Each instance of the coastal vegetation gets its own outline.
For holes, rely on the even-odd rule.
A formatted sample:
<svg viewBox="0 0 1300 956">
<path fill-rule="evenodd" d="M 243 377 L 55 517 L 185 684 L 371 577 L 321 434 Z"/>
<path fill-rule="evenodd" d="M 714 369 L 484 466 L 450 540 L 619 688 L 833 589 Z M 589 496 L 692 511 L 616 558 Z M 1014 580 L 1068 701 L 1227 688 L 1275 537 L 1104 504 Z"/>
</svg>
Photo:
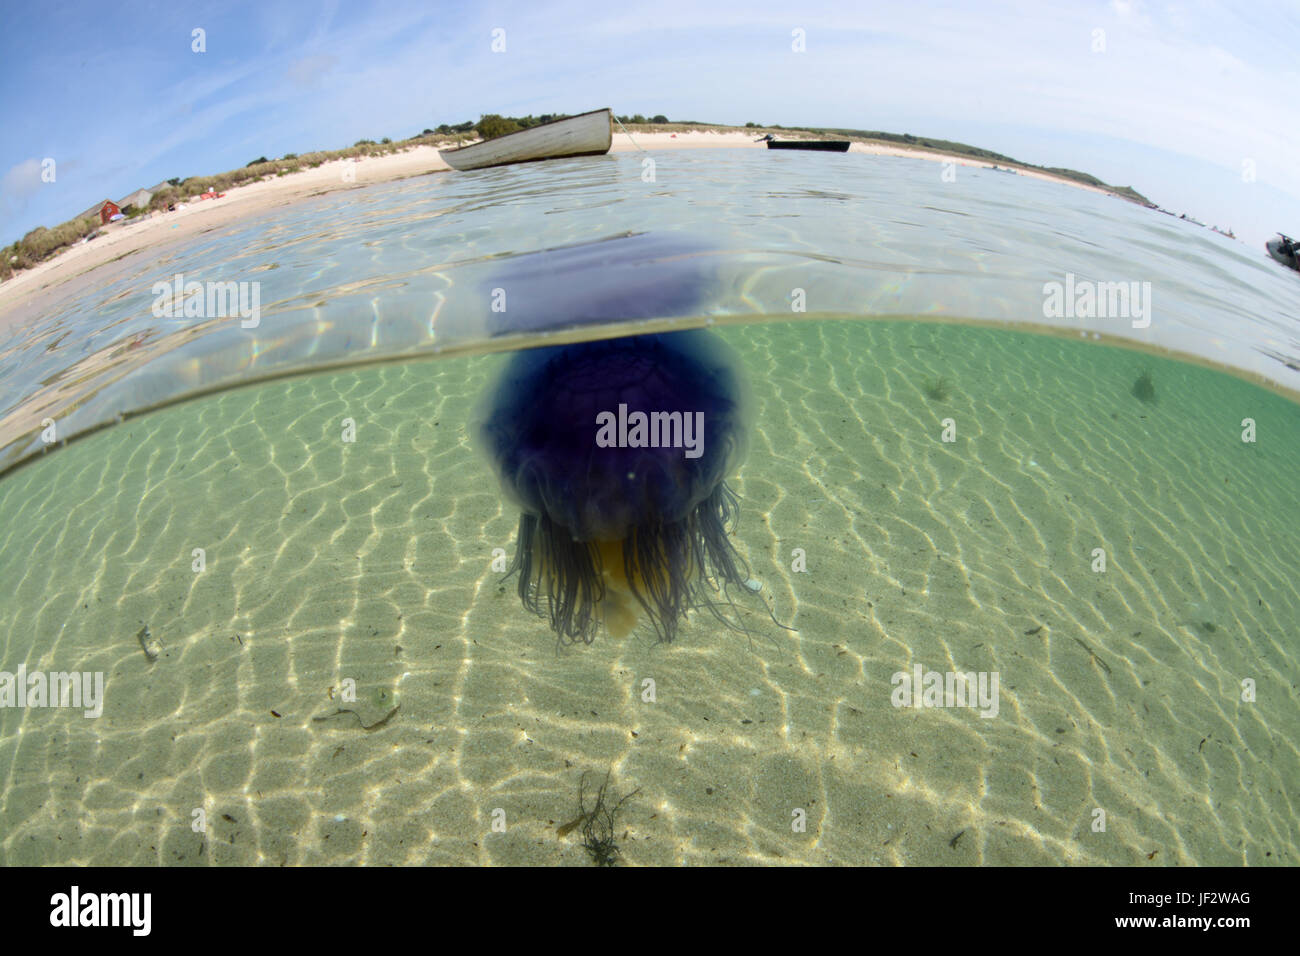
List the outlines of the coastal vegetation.
<svg viewBox="0 0 1300 956">
<path fill-rule="evenodd" d="M 301 154 L 290 153 L 278 160 L 259 157 L 241 168 L 214 175 L 170 179 L 154 192 L 146 208 L 122 207 L 122 212 L 129 220 L 148 213 L 164 211 L 176 204 L 188 202 L 209 191 L 219 193 L 238 186 L 286 175 L 307 168 L 314 168 L 335 159 L 390 155 L 422 141 L 424 137 L 417 137 L 404 143 L 393 143 L 388 137 L 378 143 L 364 139 L 350 148 Z M 83 219 L 72 219 L 52 228 L 38 227 L 0 251 L 0 281 L 20 270 L 30 268 L 96 232 L 101 227 L 98 218 L 91 217 Z"/>
<path fill-rule="evenodd" d="M 478 139 L 489 139 L 563 118 L 573 114 L 544 114 L 519 117 L 485 114 L 477 121 L 439 125 L 401 141 L 360 139 L 351 148 L 286 154 L 278 160 L 260 156 L 240 168 L 214 175 L 171 178 L 154 192 L 146 208 L 125 207 L 121 210 L 128 220 L 190 201 L 207 192 L 220 193 L 239 186 L 289 174 L 335 160 L 390 155 L 422 144 L 444 149 Z M 1129 187 L 1113 187 L 1086 173 L 1059 167 L 1043 167 L 1023 163 L 992 151 L 957 142 L 876 131 L 837 128 L 768 126 L 749 121 L 741 128 L 691 121 L 670 122 L 662 113 L 649 118 L 635 114 L 615 117 L 622 124 L 639 132 L 743 132 L 789 136 L 833 136 L 997 163 L 1015 169 L 1035 170 L 1087 185 L 1103 188 L 1136 202 L 1153 206 L 1144 196 Z M 95 233 L 101 224 L 93 218 L 69 220 L 52 228 L 38 227 L 0 251 L 0 282 L 43 261 Z"/>
</svg>

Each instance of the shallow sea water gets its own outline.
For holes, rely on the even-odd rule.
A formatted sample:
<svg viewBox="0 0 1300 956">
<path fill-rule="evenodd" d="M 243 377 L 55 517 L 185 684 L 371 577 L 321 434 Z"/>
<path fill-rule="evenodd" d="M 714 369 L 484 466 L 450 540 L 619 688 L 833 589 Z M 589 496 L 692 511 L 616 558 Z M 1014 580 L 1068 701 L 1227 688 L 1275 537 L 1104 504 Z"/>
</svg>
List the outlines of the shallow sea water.
<svg viewBox="0 0 1300 956">
<path fill-rule="evenodd" d="M 891 160 L 722 152 L 657 157 L 656 183 L 643 184 L 641 158 L 624 156 L 424 179 L 326 197 L 137 264 L 125 259 L 103 289 L 71 295 L 1 351 L 10 449 L 21 448 L 24 401 L 75 378 L 91 394 L 67 417 L 129 416 L 14 469 L 0 480 L 0 669 L 104 672 L 103 716 L 62 708 L 0 708 L 0 860 L 6 863 L 591 863 L 572 822 L 582 774 L 625 795 L 616 834 L 624 863 L 1294 864 L 1300 721 L 1294 686 L 1300 619 L 1300 405 L 1277 389 L 1294 388 L 1297 326 L 1285 310 L 1286 281 L 1237 245 L 1116 200 L 1002 174 Z M 512 553 L 517 517 L 466 425 L 500 357 L 484 295 L 501 275 L 539 315 L 652 318 L 664 302 L 687 325 L 708 324 L 738 352 L 754 391 L 755 434 L 731 484 L 742 499 L 735 541 L 761 591 L 734 596 L 745 635 L 694 613 L 669 646 L 644 631 L 562 651 L 493 563 L 494 548 Z M 220 278 L 262 277 L 263 327 L 151 316 L 149 288 L 161 276 L 202 271 Z M 1042 284 L 1069 271 L 1099 280 L 1151 280 L 1156 302 L 1150 333 L 1123 322 L 1044 321 Z M 998 710 L 894 707 L 892 675 L 914 668 L 999 675 Z M 607 261 L 530 274 L 519 254 L 632 232 L 652 237 Z M 1272 380 L 1274 389 L 1151 350 L 1167 345 Z M 143 334 L 152 378 L 110 357 Z M 436 348 L 444 357 L 371 365 L 367 361 Z M 196 387 L 212 394 L 131 417 Z M 136 635 L 145 624 L 160 653 L 151 662 Z M 809 314 L 791 313 L 791 289 L 805 289 Z M 195 808 L 207 813 L 208 833 L 191 829 Z M 339 702 L 349 677 L 358 701 Z M 308 374 L 311 363 L 352 363 Z"/>
</svg>

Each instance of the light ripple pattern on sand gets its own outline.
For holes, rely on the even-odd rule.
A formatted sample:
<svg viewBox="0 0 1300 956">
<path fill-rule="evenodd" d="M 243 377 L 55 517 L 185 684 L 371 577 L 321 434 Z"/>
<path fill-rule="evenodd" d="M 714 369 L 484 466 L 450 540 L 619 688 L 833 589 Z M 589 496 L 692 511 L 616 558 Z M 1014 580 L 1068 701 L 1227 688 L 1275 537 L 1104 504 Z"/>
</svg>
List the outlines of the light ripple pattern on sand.
<svg viewBox="0 0 1300 956">
<path fill-rule="evenodd" d="M 466 435 L 465 419 L 497 360 L 486 356 L 333 372 L 228 392 L 163 410 L 93 435 L 9 475 L 0 488 L 0 627 L 3 669 L 104 671 L 106 710 L 96 721 L 64 709 L 0 710 L 0 862 L 7 864 L 588 864 L 577 839 L 554 834 L 575 812 L 580 773 L 612 769 L 615 791 L 641 790 L 619 817 L 621 855 L 628 863 L 1295 864 L 1300 753 L 1293 681 L 1300 641 L 1300 553 L 1291 519 L 1300 510 L 1300 412 L 1284 399 L 1219 373 L 1086 343 L 955 325 L 851 321 L 759 325 L 719 330 L 741 353 L 755 385 L 758 429 L 735 485 L 742 499 L 737 541 L 763 591 L 736 599 L 749 639 L 695 614 L 670 647 L 641 634 L 559 654 L 545 622 L 528 616 L 491 562 L 494 547 L 510 552 L 517 518 Z M 892 707 L 890 676 L 920 663 L 928 670 L 998 671 L 1000 713 Z M 1157 383 L 1157 403 L 1141 403 L 1130 389 L 1145 368 Z M 145 622 L 164 650 L 151 664 L 135 636 Z M 1242 444 L 1239 421 L 1257 418 L 1261 440 Z M 337 698 L 345 677 L 357 681 L 357 704 Z M 1241 702 L 1243 677 L 1258 682 L 1258 702 Z M 807 552 L 807 573 L 791 573 L 793 548 Z M 1093 547 L 1107 550 L 1106 573 L 1091 570 Z M 1093 809 L 1106 809 L 1107 832 L 1092 832 Z M 356 420 L 356 443 L 342 441 L 343 419 Z M 207 812 L 207 834 L 190 827 L 197 808 Z M 791 830 L 795 809 L 807 813 L 807 832 Z M 956 423 L 956 441 L 940 440 L 945 418 Z M 796 631 L 773 626 L 764 603 Z M 207 570 L 190 570 L 201 546 Z M 358 712 L 320 721 L 343 705 Z"/>
</svg>

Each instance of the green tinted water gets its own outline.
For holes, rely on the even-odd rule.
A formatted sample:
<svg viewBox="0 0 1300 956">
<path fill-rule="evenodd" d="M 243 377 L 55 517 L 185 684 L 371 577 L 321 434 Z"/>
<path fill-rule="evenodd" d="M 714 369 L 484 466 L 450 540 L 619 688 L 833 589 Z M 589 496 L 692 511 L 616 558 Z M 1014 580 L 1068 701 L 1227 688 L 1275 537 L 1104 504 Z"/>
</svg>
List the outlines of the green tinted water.
<svg viewBox="0 0 1300 956">
<path fill-rule="evenodd" d="M 1290 798 L 1300 780 L 1293 679 L 1300 639 L 1300 549 L 1293 534 L 1300 501 L 1300 406 L 1212 370 L 1075 340 L 919 321 L 819 321 L 719 329 L 741 354 L 756 394 L 756 432 L 734 485 L 743 500 L 736 541 L 762 591 L 737 600 L 750 640 L 697 613 L 669 647 L 642 633 L 558 654 L 546 622 L 528 615 L 494 563 L 495 548 L 512 554 L 516 515 L 469 441 L 465 422 L 497 355 L 336 371 L 217 394 L 104 429 L 0 480 L 0 620 L 4 669 L 104 672 L 103 716 L 45 707 L 0 709 L 0 858 L 6 863 L 589 863 L 579 833 L 555 834 L 575 816 L 580 775 L 610 771 L 616 793 L 641 790 L 619 813 L 619 845 L 626 863 L 1145 863 L 1295 863 L 1299 836 Z M 997 716 L 966 708 L 898 709 L 891 702 L 893 674 L 922 668 L 999 674 Z M 163 650 L 151 663 L 137 635 L 145 623 Z M 190 826 L 201 807 L 209 833 Z"/>
</svg>

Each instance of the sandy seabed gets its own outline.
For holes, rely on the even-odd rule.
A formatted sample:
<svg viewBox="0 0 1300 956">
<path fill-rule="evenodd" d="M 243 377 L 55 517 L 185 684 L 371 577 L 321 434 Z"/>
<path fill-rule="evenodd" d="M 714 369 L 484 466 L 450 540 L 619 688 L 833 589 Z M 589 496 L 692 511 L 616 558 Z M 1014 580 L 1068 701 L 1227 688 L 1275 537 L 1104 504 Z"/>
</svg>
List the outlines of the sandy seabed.
<svg viewBox="0 0 1300 956">
<path fill-rule="evenodd" d="M 609 772 L 613 798 L 638 790 L 616 819 L 621 859 L 630 864 L 1293 865 L 1299 838 L 1292 800 L 1300 770 L 1291 698 L 1300 605 L 1292 537 L 1272 509 L 1295 510 L 1296 441 L 1285 401 L 1201 368 L 1156 364 L 1163 400 L 1148 406 L 1127 392 L 1134 364 L 1083 343 L 966 327 L 842 321 L 722 329 L 755 383 L 755 435 L 733 483 L 741 502 L 734 540 L 762 591 L 740 596 L 733 615 L 749 636 L 693 613 L 671 646 L 642 631 L 558 653 L 547 621 L 527 613 L 491 554 L 512 549 L 519 515 L 472 444 L 466 422 L 499 357 L 473 357 L 322 373 L 180 404 L 89 436 L 0 481 L 0 662 L 5 670 L 103 672 L 104 713 L 93 720 L 70 708 L 0 708 L 0 865 L 591 864 L 572 822 L 584 773 L 591 794 Z M 1000 675 L 998 710 L 895 707 L 893 675 L 914 669 Z M 1248 405 L 1284 433 L 1250 453 L 1214 427 L 1222 409 Z M 338 421 L 360 421 L 355 444 L 338 440 Z M 1259 682 L 1259 703 L 1241 700 L 1243 675 Z M 942 373 L 953 385 L 937 398 L 923 384 Z M 160 648 L 152 660 L 137 635 L 145 624 Z M 954 443 L 939 437 L 947 416 L 962 423 Z M 190 828 L 195 809 L 208 813 L 208 834 Z M 1092 548 L 1107 549 L 1107 572 L 1094 571 Z M 344 679 L 356 681 L 356 702 L 339 700 Z"/>
</svg>

